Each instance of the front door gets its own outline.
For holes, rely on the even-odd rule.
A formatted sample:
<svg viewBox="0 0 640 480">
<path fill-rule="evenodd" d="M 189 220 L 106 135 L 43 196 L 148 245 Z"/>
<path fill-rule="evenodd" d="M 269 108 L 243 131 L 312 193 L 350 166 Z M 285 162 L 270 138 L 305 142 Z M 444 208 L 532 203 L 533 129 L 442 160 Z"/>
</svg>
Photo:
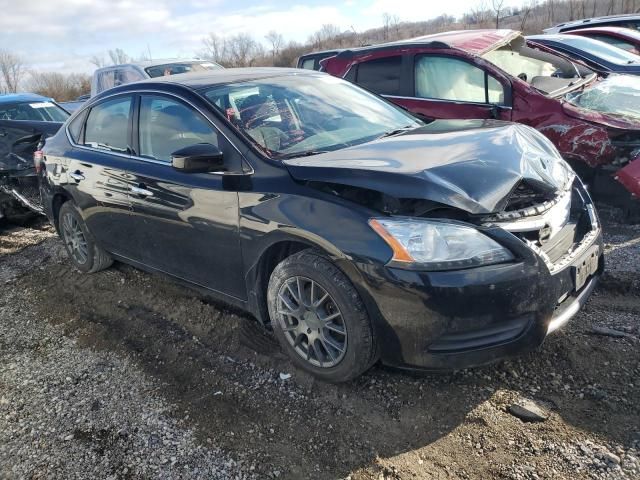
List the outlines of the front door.
<svg viewBox="0 0 640 480">
<path fill-rule="evenodd" d="M 216 128 L 192 106 L 175 97 L 158 94 L 144 94 L 139 97 L 139 111 L 137 155 L 131 162 L 128 171 L 130 175 L 130 199 L 137 226 L 132 239 L 136 246 L 136 258 L 149 266 L 194 283 L 242 299 L 246 298 L 243 275 L 238 226 L 238 194 L 232 187 L 228 187 L 230 174 L 242 173 L 240 155 Z M 171 153 L 185 147 L 200 143 L 215 144 L 223 151 L 227 172 L 187 173 L 176 170 L 171 165 Z"/>
<path fill-rule="evenodd" d="M 414 57 L 412 96 L 398 96 L 388 95 L 389 99 L 420 117 L 428 119 L 486 119 L 495 118 L 510 121 L 511 113 L 509 106 L 509 89 L 489 73 L 470 62 L 463 59 L 449 56 L 428 54 L 419 54 Z"/>
</svg>

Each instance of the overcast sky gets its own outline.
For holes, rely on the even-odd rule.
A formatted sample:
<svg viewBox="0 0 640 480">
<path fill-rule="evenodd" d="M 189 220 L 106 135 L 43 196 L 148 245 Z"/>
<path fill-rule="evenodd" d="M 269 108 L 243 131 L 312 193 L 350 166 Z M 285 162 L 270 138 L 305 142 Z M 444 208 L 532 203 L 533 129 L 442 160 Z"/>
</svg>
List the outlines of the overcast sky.
<svg viewBox="0 0 640 480">
<path fill-rule="evenodd" d="M 203 37 L 210 32 L 227 35 L 243 32 L 250 33 L 260 42 L 268 31 L 275 30 L 281 33 L 285 39 L 303 41 L 325 23 L 335 24 L 344 29 L 362 30 L 381 25 L 383 12 L 396 15 L 402 20 L 426 20 L 445 13 L 459 17 L 477 3 L 477 0 L 289 0 L 236 0 L 232 1 L 216 0 L 0 0 L 0 47 L 21 54 L 34 69 L 70 72 L 91 72 L 94 68 L 87 60 L 92 56 L 117 47 L 136 57 L 150 49 L 153 58 L 192 57 L 201 49 Z M 522 0 L 506 0 L 505 5 L 520 5 Z"/>
</svg>

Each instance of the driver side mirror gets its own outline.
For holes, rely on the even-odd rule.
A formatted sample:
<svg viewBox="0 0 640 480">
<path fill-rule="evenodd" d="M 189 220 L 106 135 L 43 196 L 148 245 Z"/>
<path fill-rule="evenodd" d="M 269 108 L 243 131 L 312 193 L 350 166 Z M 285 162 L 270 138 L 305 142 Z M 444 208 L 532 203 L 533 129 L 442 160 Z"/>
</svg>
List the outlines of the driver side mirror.
<svg viewBox="0 0 640 480">
<path fill-rule="evenodd" d="M 177 170 L 187 173 L 201 173 L 224 170 L 223 153 L 217 146 L 207 143 L 199 143 L 183 148 L 172 153 L 172 167 Z"/>
</svg>

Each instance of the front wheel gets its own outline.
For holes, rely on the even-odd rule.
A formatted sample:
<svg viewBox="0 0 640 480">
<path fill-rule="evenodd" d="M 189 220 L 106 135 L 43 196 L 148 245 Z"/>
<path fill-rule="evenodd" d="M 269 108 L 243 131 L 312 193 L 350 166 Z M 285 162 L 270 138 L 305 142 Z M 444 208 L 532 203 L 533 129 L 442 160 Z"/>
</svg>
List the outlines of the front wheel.
<svg viewBox="0 0 640 480">
<path fill-rule="evenodd" d="M 376 360 L 375 338 L 372 326 L 362 300 L 348 278 L 330 261 L 309 249 L 288 257 L 275 267 L 270 279 L 268 290 L 268 306 L 273 330 L 279 342 L 295 364 L 316 376 L 331 383 L 351 380 L 366 371 Z"/>
<path fill-rule="evenodd" d="M 107 268 L 114 262 L 109 254 L 96 244 L 78 210 L 71 201 L 67 201 L 60 208 L 58 219 L 59 230 L 66 250 L 74 266 L 84 273 L 93 273 Z"/>
</svg>

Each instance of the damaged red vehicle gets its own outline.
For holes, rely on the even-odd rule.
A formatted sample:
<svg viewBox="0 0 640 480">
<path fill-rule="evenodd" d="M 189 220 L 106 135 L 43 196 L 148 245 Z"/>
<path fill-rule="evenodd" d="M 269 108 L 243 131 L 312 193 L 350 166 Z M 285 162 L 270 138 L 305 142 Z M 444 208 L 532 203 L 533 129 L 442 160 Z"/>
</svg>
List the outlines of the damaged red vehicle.
<svg viewBox="0 0 640 480">
<path fill-rule="evenodd" d="M 324 71 L 351 81 L 380 94 L 423 119 L 471 119 L 494 118 L 519 122 L 536 128 L 553 142 L 567 161 L 589 182 L 595 197 L 622 207 L 635 216 L 640 206 L 631 197 L 640 196 L 640 82 L 637 78 L 611 75 L 606 78 L 581 65 L 538 45 L 528 44 L 519 32 L 510 30 L 472 30 L 436 34 L 397 42 L 345 50 L 321 62 Z"/>
</svg>

